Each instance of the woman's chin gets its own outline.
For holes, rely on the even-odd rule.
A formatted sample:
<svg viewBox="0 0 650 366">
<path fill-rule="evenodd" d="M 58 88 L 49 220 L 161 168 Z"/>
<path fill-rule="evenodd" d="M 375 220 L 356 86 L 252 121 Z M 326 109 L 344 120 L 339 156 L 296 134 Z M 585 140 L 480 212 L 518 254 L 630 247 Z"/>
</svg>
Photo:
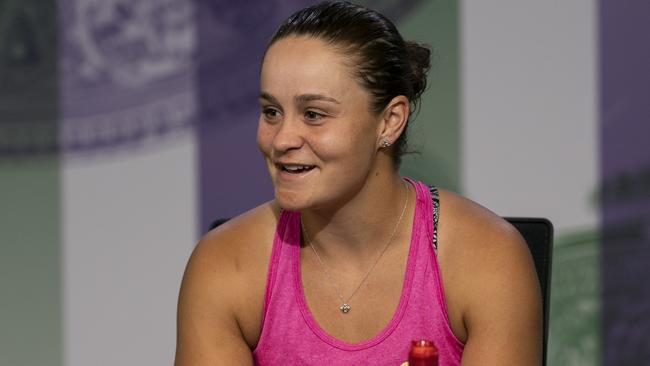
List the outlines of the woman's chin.
<svg viewBox="0 0 650 366">
<path fill-rule="evenodd" d="M 278 205 L 283 209 L 289 211 L 301 211 L 308 206 L 307 201 L 303 196 L 294 192 L 283 192 L 276 189 L 275 194 L 275 199 Z"/>
</svg>

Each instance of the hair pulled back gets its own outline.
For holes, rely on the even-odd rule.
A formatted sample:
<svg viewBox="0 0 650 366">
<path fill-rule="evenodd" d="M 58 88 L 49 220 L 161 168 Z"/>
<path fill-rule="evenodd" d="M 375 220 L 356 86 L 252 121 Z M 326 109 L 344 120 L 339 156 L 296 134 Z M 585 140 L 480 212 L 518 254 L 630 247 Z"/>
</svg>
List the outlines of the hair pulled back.
<svg viewBox="0 0 650 366">
<path fill-rule="evenodd" d="M 370 92 L 372 99 L 370 108 L 375 113 L 381 113 L 395 96 L 402 95 L 409 99 L 411 110 L 409 120 L 415 111 L 419 108 L 420 98 L 427 85 L 427 73 L 430 68 L 430 49 L 415 42 L 404 41 L 394 24 L 383 15 L 373 10 L 345 1 L 326 1 L 298 11 L 282 23 L 269 42 L 269 47 L 277 41 L 290 36 L 309 36 L 323 40 L 342 52 L 346 57 L 350 55 L 355 74 L 364 88 Z M 402 156 L 406 151 L 407 136 L 406 128 L 394 145 L 394 163 L 399 166 Z"/>
</svg>

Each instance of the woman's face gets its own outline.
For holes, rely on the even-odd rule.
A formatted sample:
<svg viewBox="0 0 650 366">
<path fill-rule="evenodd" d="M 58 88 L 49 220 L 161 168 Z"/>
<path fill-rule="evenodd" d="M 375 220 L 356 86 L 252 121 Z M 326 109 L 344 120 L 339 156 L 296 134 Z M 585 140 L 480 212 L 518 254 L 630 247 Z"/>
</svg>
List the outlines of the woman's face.
<svg viewBox="0 0 650 366">
<path fill-rule="evenodd" d="M 258 145 L 266 161 L 275 190 L 275 198 L 284 209 L 293 210 L 324 207 L 350 199 L 362 186 L 369 177 L 375 163 L 380 132 L 380 116 L 370 112 L 370 95 L 353 76 L 353 71 L 345 64 L 346 58 L 326 43 L 318 39 L 309 37 L 289 37 L 276 42 L 268 49 L 262 66 L 260 103 L 261 109 L 257 137 Z"/>
</svg>

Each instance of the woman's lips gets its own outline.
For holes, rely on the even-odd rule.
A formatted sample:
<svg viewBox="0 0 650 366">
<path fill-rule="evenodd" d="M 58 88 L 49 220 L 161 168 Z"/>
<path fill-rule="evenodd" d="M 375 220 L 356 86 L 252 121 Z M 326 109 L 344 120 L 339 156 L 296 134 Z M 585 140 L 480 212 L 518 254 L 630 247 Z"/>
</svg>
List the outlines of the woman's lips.
<svg viewBox="0 0 650 366">
<path fill-rule="evenodd" d="M 302 178 L 306 176 L 317 167 L 313 165 L 299 164 L 284 164 L 278 163 L 275 164 L 278 174 L 279 178 L 283 180 L 292 181 Z"/>
</svg>

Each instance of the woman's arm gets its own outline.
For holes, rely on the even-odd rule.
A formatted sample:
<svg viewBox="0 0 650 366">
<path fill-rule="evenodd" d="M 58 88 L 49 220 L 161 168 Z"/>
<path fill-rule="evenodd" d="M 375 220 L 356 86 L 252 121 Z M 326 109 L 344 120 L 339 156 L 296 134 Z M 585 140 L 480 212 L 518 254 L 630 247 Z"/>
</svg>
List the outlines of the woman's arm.
<svg viewBox="0 0 650 366">
<path fill-rule="evenodd" d="M 497 230 L 490 230 L 483 233 L 482 238 L 483 243 L 476 254 L 471 256 L 471 264 L 473 281 L 467 284 L 466 310 L 463 317 L 467 331 L 467 340 L 461 364 L 465 366 L 506 365 L 540 365 L 542 357 L 542 301 L 540 288 L 532 257 L 526 244 L 517 231 L 507 223 L 499 224 Z"/>
<path fill-rule="evenodd" d="M 240 365 L 253 365 L 251 351 L 243 336 L 235 316 L 233 304 L 237 303 L 236 295 L 241 291 L 232 251 L 228 249 L 228 243 L 219 243 L 219 237 L 209 239 L 203 239 L 196 247 L 188 263 L 183 279 L 179 296 L 177 322 L 177 342 L 175 366 L 195 366 L 223 364 Z"/>
<path fill-rule="evenodd" d="M 439 224 L 439 241 L 438 258 L 445 291 L 445 298 L 452 330 L 459 340 L 465 344 L 461 365 L 468 366 L 514 365 L 518 366 L 541 365 L 543 347 L 542 300 L 540 287 L 531 253 L 517 229 L 497 215 L 472 201 L 445 190 L 440 189 L 441 214 Z"/>
</svg>

